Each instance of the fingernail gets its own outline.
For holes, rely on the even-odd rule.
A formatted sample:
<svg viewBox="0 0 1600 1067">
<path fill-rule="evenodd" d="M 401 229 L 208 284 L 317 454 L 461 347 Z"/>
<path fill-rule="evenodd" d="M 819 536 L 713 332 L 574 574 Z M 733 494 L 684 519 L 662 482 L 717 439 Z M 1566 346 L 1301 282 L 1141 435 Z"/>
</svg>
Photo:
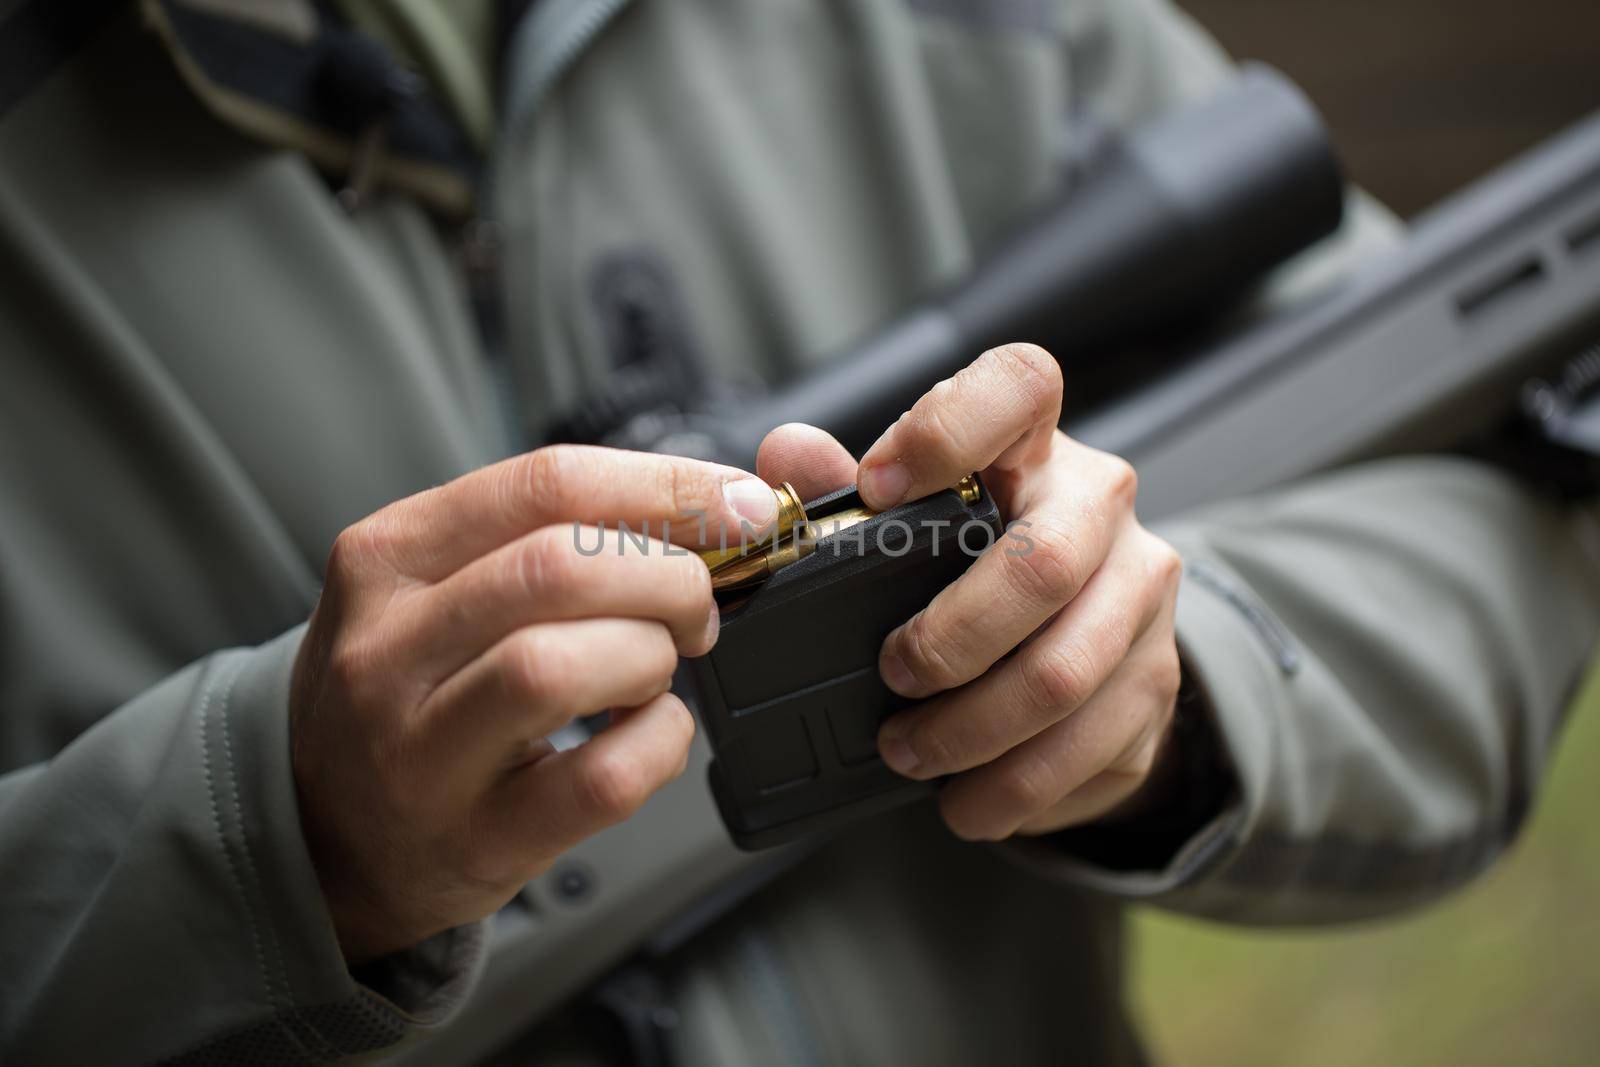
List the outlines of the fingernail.
<svg viewBox="0 0 1600 1067">
<path fill-rule="evenodd" d="M 713 607 L 709 614 L 705 632 L 705 644 L 708 650 L 715 645 L 720 631 L 720 612 L 717 608 Z"/>
<path fill-rule="evenodd" d="M 881 508 L 901 503 L 910 488 L 911 476 L 909 470 L 900 462 L 892 462 L 869 467 L 860 474 L 860 490 L 863 496 Z"/>
<path fill-rule="evenodd" d="M 920 766 L 920 761 L 915 752 L 904 737 L 886 727 L 880 738 L 880 753 L 885 763 L 894 771 L 905 776 L 913 776 Z"/>
<path fill-rule="evenodd" d="M 762 481 L 753 478 L 726 482 L 723 486 L 724 501 L 729 510 L 735 514 L 758 533 L 765 531 L 777 518 L 778 502 L 773 490 Z"/>
<path fill-rule="evenodd" d="M 905 696 L 915 696 L 916 679 L 903 660 L 893 653 L 882 655 L 880 662 L 880 672 L 886 684 L 895 692 Z"/>
</svg>

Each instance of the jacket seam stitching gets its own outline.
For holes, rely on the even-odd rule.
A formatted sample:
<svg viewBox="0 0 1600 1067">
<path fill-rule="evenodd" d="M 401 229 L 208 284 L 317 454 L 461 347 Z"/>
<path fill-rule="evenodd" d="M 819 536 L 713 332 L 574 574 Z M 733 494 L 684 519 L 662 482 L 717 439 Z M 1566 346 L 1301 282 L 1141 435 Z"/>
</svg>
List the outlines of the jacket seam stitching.
<svg viewBox="0 0 1600 1067">
<path fill-rule="evenodd" d="M 240 829 L 240 850 L 250 885 L 258 894 L 261 889 L 252 851 L 244 831 L 244 811 L 239 783 L 239 775 L 231 743 L 231 720 L 229 716 L 235 686 L 245 667 L 242 663 L 228 680 L 218 710 L 221 730 L 223 753 L 229 770 L 232 808 L 235 820 Z M 317 1051 L 325 1058 L 335 1058 L 340 1054 L 317 1027 L 304 1018 L 296 1004 L 288 974 L 282 947 L 273 924 L 263 920 L 266 933 L 265 941 L 271 955 L 271 965 L 275 967 L 282 997 L 280 1022 L 300 1040 L 304 1040 L 297 1023 L 302 1024 L 320 1047 Z M 246 908 L 255 911 L 247 896 Z M 269 965 L 263 958 L 263 969 Z"/>
<path fill-rule="evenodd" d="M 266 958 L 260 920 L 248 893 L 222 819 L 221 800 L 211 752 L 212 710 L 220 679 L 214 677 L 206 683 L 200 707 L 202 763 L 212 819 L 231 883 L 245 911 L 258 973 L 271 1013 L 270 1021 L 310 1060 L 315 1060 L 304 1047 L 301 1039 L 282 1017 L 282 1011 L 286 1006 L 277 991 Z M 227 731 L 227 722 L 219 723 L 228 773 L 236 778 Z M 233 672 L 226 685 L 223 699 L 217 713 L 219 717 L 223 715 L 235 680 L 242 667 Z M 241 816 L 236 804 L 232 809 L 236 819 Z M 222 667 L 215 669 L 220 676 Z"/>
<path fill-rule="evenodd" d="M 230 801 L 234 818 L 239 830 L 239 847 L 249 887 L 259 894 L 260 885 L 248 839 L 244 832 L 244 810 L 240 794 L 239 773 L 233 754 L 229 713 L 235 684 L 242 671 L 242 666 L 228 679 L 218 709 L 224 759 L 227 765 L 230 785 Z M 293 998 L 280 944 L 271 923 L 263 922 L 266 932 L 265 942 L 271 953 L 271 963 L 276 973 L 286 1006 L 293 1006 Z M 254 907 L 247 899 L 247 907 Z"/>
<path fill-rule="evenodd" d="M 258 921 L 247 895 L 223 825 L 210 748 L 211 710 L 217 683 L 213 680 L 207 682 L 202 698 L 200 712 L 202 762 L 212 820 L 232 885 L 244 906 L 258 973 L 269 1004 L 276 1005 L 276 998 L 265 961 Z"/>
<path fill-rule="evenodd" d="M 224 759 L 227 765 L 230 785 L 230 801 L 235 822 L 239 829 L 239 846 L 247 881 L 251 890 L 259 892 L 260 886 L 248 840 L 244 832 L 244 813 L 240 793 L 238 768 L 233 756 L 229 712 L 235 683 L 240 672 L 236 670 L 225 687 L 218 709 L 218 714 Z M 280 946 L 270 923 L 263 922 L 266 932 L 265 942 L 271 953 L 270 967 L 274 970 L 287 1005 L 292 1007 L 293 1001 Z M 253 911 L 253 906 L 247 898 L 246 906 Z"/>
</svg>

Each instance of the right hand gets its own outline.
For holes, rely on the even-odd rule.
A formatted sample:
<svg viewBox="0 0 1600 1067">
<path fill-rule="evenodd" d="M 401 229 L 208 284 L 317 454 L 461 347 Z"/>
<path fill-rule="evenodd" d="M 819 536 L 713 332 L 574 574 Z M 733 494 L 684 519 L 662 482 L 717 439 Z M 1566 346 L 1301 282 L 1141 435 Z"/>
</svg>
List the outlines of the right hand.
<svg viewBox="0 0 1600 1067">
<path fill-rule="evenodd" d="M 573 844 L 626 817 L 684 768 L 694 727 L 690 713 L 668 690 L 679 655 L 704 655 L 716 640 L 718 621 L 707 568 L 693 553 L 661 543 L 662 522 L 670 519 L 673 543 L 692 546 L 726 528 L 736 541 L 740 520 L 764 528 L 777 517 L 772 493 L 758 479 L 732 468 L 667 457 L 577 446 L 552 446 L 502 462 L 388 506 L 342 532 L 332 549 L 322 594 L 295 664 L 290 707 L 293 760 L 302 825 L 347 962 L 355 966 L 494 912 Z M 584 744 L 556 753 L 545 737 L 573 718 L 612 708 L 611 726 Z M 637 532 L 647 520 L 653 537 L 646 552 L 631 541 L 619 552 L 618 521 Z"/>
</svg>

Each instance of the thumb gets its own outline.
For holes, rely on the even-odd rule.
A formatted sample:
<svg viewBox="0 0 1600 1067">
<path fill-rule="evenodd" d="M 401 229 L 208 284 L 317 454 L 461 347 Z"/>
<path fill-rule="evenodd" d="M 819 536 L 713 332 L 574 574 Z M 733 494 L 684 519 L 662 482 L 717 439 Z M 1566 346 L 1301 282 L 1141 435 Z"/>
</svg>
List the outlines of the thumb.
<svg viewBox="0 0 1600 1067">
<path fill-rule="evenodd" d="M 813 499 L 850 484 L 856 475 L 857 463 L 850 453 L 827 432 L 807 424 L 791 423 L 777 427 L 767 435 L 759 449 L 756 467 L 757 475 L 769 484 L 791 483 L 802 501 Z"/>
</svg>

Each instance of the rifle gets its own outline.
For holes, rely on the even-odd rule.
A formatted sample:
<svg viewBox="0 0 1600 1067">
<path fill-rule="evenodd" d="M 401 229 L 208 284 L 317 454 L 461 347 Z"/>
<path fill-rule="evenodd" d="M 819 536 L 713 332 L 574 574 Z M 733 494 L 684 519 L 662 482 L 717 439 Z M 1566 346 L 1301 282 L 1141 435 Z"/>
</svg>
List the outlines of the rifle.
<svg viewBox="0 0 1600 1067">
<path fill-rule="evenodd" d="M 1266 488 L 1310 472 L 1368 457 L 1455 446 L 1516 412 L 1521 382 L 1551 372 L 1600 335 L 1600 120 L 1599 113 L 1419 217 L 1405 241 L 1362 264 L 1334 293 L 1191 353 L 1159 376 L 1066 421 L 1080 439 L 1131 458 L 1141 473 L 1141 516 L 1157 519 L 1213 499 Z M 474 997 L 451 1027 L 399 1058 L 407 1063 L 465 1060 L 489 1052 L 548 1009 L 590 985 L 623 960 L 668 951 L 806 853 L 801 844 L 753 856 L 734 849 L 717 817 L 705 780 L 710 751 L 697 740 L 687 774 L 657 795 L 637 816 L 577 846 L 495 920 L 490 965 Z"/>
</svg>

